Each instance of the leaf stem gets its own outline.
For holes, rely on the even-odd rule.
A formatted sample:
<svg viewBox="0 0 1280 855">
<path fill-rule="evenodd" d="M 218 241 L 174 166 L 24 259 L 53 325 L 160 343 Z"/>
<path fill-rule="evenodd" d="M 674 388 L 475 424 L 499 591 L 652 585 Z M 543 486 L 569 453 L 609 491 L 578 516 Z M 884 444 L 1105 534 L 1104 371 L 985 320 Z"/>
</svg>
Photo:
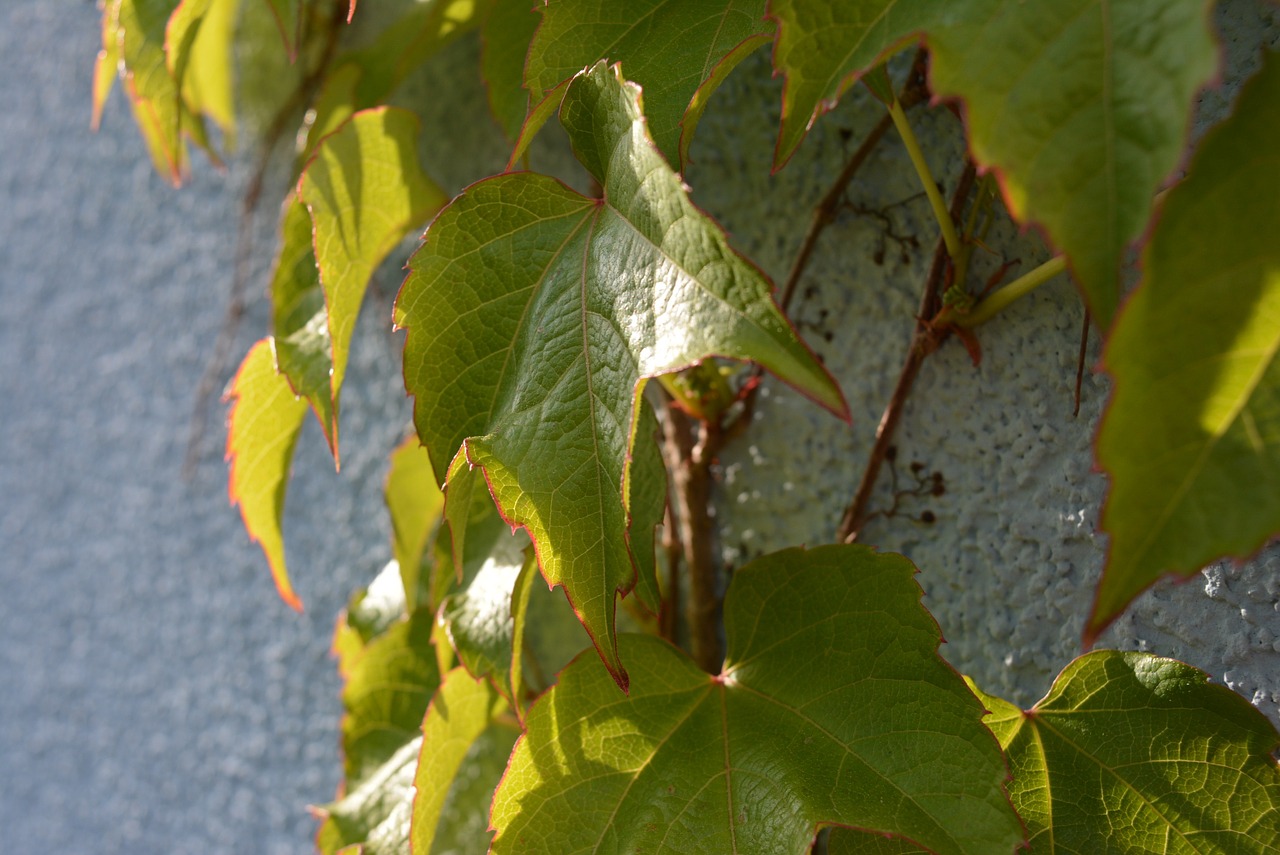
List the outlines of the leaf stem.
<svg viewBox="0 0 1280 855">
<path fill-rule="evenodd" d="M 841 521 L 837 534 L 837 543 L 851 543 L 855 541 L 868 517 L 868 506 L 903 410 L 925 358 L 936 349 L 948 333 L 946 329 L 935 326 L 928 321 L 938 313 L 941 288 L 951 263 L 945 239 L 940 237 L 935 248 L 931 265 L 922 293 L 916 324 L 898 380 L 877 428 L 875 441 L 862 477 L 854 496 Z M 976 172 L 972 162 L 968 162 L 957 184 L 948 213 L 949 218 L 958 218 L 975 182 Z"/>
<path fill-rule="evenodd" d="M 1060 255 L 1053 258 L 997 290 L 982 300 L 969 312 L 956 315 L 949 319 L 954 325 L 965 328 L 973 328 L 990 320 L 1007 307 L 1066 270 L 1066 258 Z"/>
<path fill-rule="evenodd" d="M 955 227 L 955 219 L 949 211 L 936 182 L 933 177 L 916 136 L 911 128 L 902 105 L 899 101 L 895 100 L 889 108 L 889 114 L 902 139 L 911 161 L 920 179 L 934 214 L 939 224 L 948 255 L 953 259 L 959 259 L 962 245 Z"/>
</svg>

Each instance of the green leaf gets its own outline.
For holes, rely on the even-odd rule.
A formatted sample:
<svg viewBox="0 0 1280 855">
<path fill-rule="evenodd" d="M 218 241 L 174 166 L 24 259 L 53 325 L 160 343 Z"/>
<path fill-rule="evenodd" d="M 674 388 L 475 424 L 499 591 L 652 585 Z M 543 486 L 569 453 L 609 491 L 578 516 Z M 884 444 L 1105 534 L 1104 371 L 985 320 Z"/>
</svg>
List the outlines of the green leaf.
<svg viewBox="0 0 1280 855">
<path fill-rule="evenodd" d="M 279 244 L 270 286 L 277 367 L 288 380 L 295 393 L 307 399 L 326 435 L 335 421 L 330 381 L 332 354 L 325 303 L 313 247 L 311 217 L 305 206 L 292 195 L 285 203 L 281 219 Z"/>
<path fill-rule="evenodd" d="M 774 51 L 774 66 L 786 76 L 782 109 L 782 122 L 775 152 L 775 170 L 788 161 L 818 117 L 834 108 L 840 97 L 880 60 L 917 37 L 926 29 L 941 25 L 970 6 L 989 7 L 990 0 L 969 0 L 965 3 L 930 0 L 772 0 L 769 14 L 778 21 L 778 34 Z"/>
<path fill-rule="evenodd" d="M 301 37 L 301 7 L 304 0 L 266 0 L 272 12 L 289 55 L 291 62 L 295 60 Z"/>
<path fill-rule="evenodd" d="M 483 27 L 482 73 L 487 86 L 490 108 L 507 137 L 513 141 L 517 139 L 529 108 L 529 93 L 524 87 L 524 66 L 530 43 L 541 19 L 534 11 L 534 6 L 527 0 L 495 0 Z"/>
<path fill-rule="evenodd" d="M 405 851 L 400 843 L 407 840 L 414 779 L 421 739 L 420 729 L 426 710 L 441 680 L 431 639 L 435 617 L 428 610 L 418 610 L 409 619 L 399 622 L 368 644 L 353 666 L 342 697 L 346 713 L 342 722 L 346 796 L 321 810 L 326 818 L 317 838 L 318 847 L 327 855 L 351 844 L 368 842 L 366 855 Z"/>
<path fill-rule="evenodd" d="M 240 0 L 184 0 L 168 22 L 166 40 L 166 51 L 168 66 L 173 79 L 179 83 L 184 101 L 194 113 L 209 117 L 221 128 L 228 143 L 234 142 L 235 124 L 233 97 L 232 45 Z"/>
<path fill-rule="evenodd" d="M 558 684 L 534 704 L 494 803 L 495 852 L 805 853 L 819 825 L 838 823 L 906 835 L 938 853 L 1011 853 L 1022 835 L 1001 784 L 1006 772 L 998 747 L 981 722 L 983 708 L 936 652 L 940 639 L 937 625 L 921 606 L 911 564 L 900 556 L 882 555 L 862 546 L 828 546 L 805 552 L 796 548 L 763 558 L 736 572 L 725 601 L 726 662 L 721 676 L 703 674 L 683 653 L 650 636 L 624 636 L 622 647 L 632 673 L 630 694 L 622 698 L 594 657 L 581 657 L 562 673 Z"/>
<path fill-rule="evenodd" d="M 227 455 L 230 465 L 229 493 L 232 503 L 239 505 L 245 527 L 251 539 L 260 544 L 266 556 L 280 596 L 293 608 L 301 610 L 301 602 L 293 591 L 287 572 L 281 523 L 289 470 L 298 432 L 306 412 L 306 403 L 295 396 L 286 379 L 277 373 L 273 339 L 267 338 L 256 343 L 245 357 L 229 389 L 228 398 L 233 401 L 229 417 Z"/>
<path fill-rule="evenodd" d="M 831 831 L 826 855 L 933 855 L 933 853 L 908 840 L 867 832 L 841 828 L 836 828 Z"/>
<path fill-rule="evenodd" d="M 118 24 L 119 0 L 107 0 L 103 7 L 101 27 L 102 37 L 102 46 L 96 58 L 93 82 L 91 128 L 96 131 L 100 126 L 102 113 L 107 99 L 120 72 L 119 66 L 120 56 L 120 36 Z"/>
<path fill-rule="evenodd" d="M 464 762 L 475 744 L 488 731 L 505 732 L 508 751 L 519 731 L 513 727 L 494 727 L 493 720 L 507 709 L 506 701 L 485 681 L 478 681 L 463 668 L 456 668 L 447 675 L 431 705 L 422 724 L 423 738 L 421 756 L 415 778 L 417 794 L 413 803 L 411 839 L 413 853 L 430 853 L 435 842 L 448 796 L 460 776 L 465 776 Z M 501 774 L 501 766 L 494 775 L 490 769 L 476 802 L 465 806 L 465 812 L 487 815 L 489 800 Z M 487 847 L 489 836 L 486 830 L 471 844 L 482 852 Z M 455 802 L 452 813 L 457 814 L 462 806 Z"/>
<path fill-rule="evenodd" d="M 1280 745 L 1280 735 L 1260 712 L 1227 688 L 1209 684 L 1205 674 L 1181 662 L 1141 653 L 1098 651 L 1077 659 L 1061 673 L 1050 692 L 1029 713 L 979 691 L 990 711 L 986 721 L 1005 749 L 1013 770 L 1011 797 L 1029 832 L 1033 853 L 1234 853 L 1276 851 L 1280 846 L 1280 774 L 1271 753 Z"/>
<path fill-rule="evenodd" d="M 510 700 L 514 697 L 511 690 L 513 659 L 513 591 L 526 563 L 527 536 L 514 536 L 506 523 L 496 512 L 487 494 L 479 493 L 474 496 L 473 516 L 480 518 L 469 523 L 469 533 L 462 562 L 463 577 L 460 589 L 446 597 L 440 608 L 440 620 L 446 629 L 450 643 L 462 663 L 474 678 L 492 676 L 502 694 Z"/>
<path fill-rule="evenodd" d="M 657 578 L 657 565 L 655 549 L 655 530 L 663 521 L 667 503 L 667 473 L 657 439 L 658 423 L 647 400 L 642 400 L 631 451 L 631 463 L 627 468 L 624 492 L 628 523 L 628 545 L 635 562 L 637 573 L 635 591 L 639 600 L 651 614 L 658 615 L 661 605 L 661 594 Z"/>
<path fill-rule="evenodd" d="M 1224 554 L 1242 558 L 1259 549 L 1280 527 L 1280 244 L 1280 213 L 1274 188 L 1280 187 L 1280 153 L 1265 141 L 1280 138 L 1280 63 L 1273 54 L 1260 76 L 1245 89 L 1234 116 L 1208 137 L 1193 162 L 1190 177 L 1170 192 L 1143 260 L 1144 280 L 1122 311 L 1103 358 L 1116 383 L 1097 441 L 1098 463 L 1111 475 L 1111 486 L 1100 525 L 1110 536 L 1110 550 L 1087 633 L 1094 637 L 1141 591 L 1167 572 L 1187 576 Z"/>
<path fill-rule="evenodd" d="M 123 63 L 125 87 L 134 110 L 136 120 L 150 151 L 157 170 L 175 184 L 180 184 L 187 172 L 188 160 L 184 137 L 189 137 L 217 162 L 208 141 L 203 122 L 180 96 L 179 88 L 171 74 L 166 49 L 170 17 L 178 10 L 183 0 L 116 0 L 115 12 L 120 42 L 120 57 Z M 203 4 L 209 0 L 191 0 Z"/>
<path fill-rule="evenodd" d="M 703 91 L 696 112 L 689 117 L 691 103 L 707 81 L 722 82 L 732 68 L 772 35 L 773 26 L 764 19 L 765 0 L 636 0 L 624 4 L 592 0 L 569 0 L 542 7 L 543 19 L 530 47 L 525 72 L 526 84 L 536 103 L 561 82 L 600 60 L 620 62 L 627 78 L 643 87 L 652 138 L 673 165 L 679 167 L 681 152 L 686 152 L 697 120 L 710 90 Z M 749 50 L 738 49 L 748 43 Z"/>
<path fill-rule="evenodd" d="M 684 186 L 647 139 L 638 92 L 601 63 L 569 86 L 560 114 L 578 158 L 604 187 L 604 199 L 587 199 L 551 178 L 526 172 L 499 176 L 474 185 L 443 210 L 428 230 L 396 305 L 396 324 L 409 329 L 404 356 L 406 387 L 415 397 L 415 423 L 440 478 L 474 483 L 469 466 L 479 466 L 506 521 L 529 530 L 548 584 L 562 586 L 621 686 L 627 681 L 614 645 L 615 592 L 632 590 L 637 575 L 625 537 L 628 524 L 622 493 L 642 380 L 718 355 L 755 360 L 842 416 L 847 410 L 835 383 L 798 339 L 770 297 L 771 286 L 758 270 L 730 249 L 722 231 L 688 201 Z"/>
<path fill-rule="evenodd" d="M 412 4 L 399 20 L 389 26 L 369 45 L 343 54 L 335 60 L 333 69 L 327 76 L 314 106 L 315 118 L 308 132 L 308 154 L 326 136 L 331 133 L 357 111 L 383 105 L 409 74 L 441 49 L 478 26 L 487 5 L 486 0 L 424 0 Z"/>
<path fill-rule="evenodd" d="M 443 193 L 422 173 L 415 148 L 420 125 L 414 115 L 399 109 L 379 108 L 356 113 L 349 122 L 325 139 L 299 181 L 298 196 L 312 216 L 314 249 L 327 312 L 327 326 L 333 363 L 329 376 L 332 416 L 324 431 L 337 459 L 339 394 L 344 377 L 352 331 L 370 278 L 387 254 L 446 201 Z"/>
<path fill-rule="evenodd" d="M 415 608 L 420 605 L 435 606 L 421 583 L 426 581 L 421 570 L 429 536 L 441 520 L 444 498 L 432 470 L 428 454 L 415 435 L 406 440 L 393 452 L 383 496 L 390 514 L 393 533 L 393 554 L 401 571 L 406 599 Z"/>
<path fill-rule="evenodd" d="M 336 625 L 331 651 L 338 659 L 338 672 L 345 679 L 349 679 L 353 666 L 369 642 L 386 632 L 390 627 L 407 616 L 408 610 L 398 563 L 393 559 L 387 563 L 370 585 L 357 591 L 351 596 Z"/>
<path fill-rule="evenodd" d="M 1146 228 L 1158 188 L 1180 162 L 1196 91 L 1215 74 L 1218 54 L 1211 34 L 1210 5 L 1202 0 L 1068 0 L 985 0 L 972 4 L 949 4 L 966 9 L 962 23 L 933 31 L 931 83 L 937 95 L 963 98 L 971 149 L 976 161 L 999 171 L 1007 207 L 1021 221 L 1043 224 L 1052 242 L 1066 253 L 1095 320 L 1104 331 L 1112 320 L 1120 296 L 1120 265 L 1124 251 Z"/>
</svg>

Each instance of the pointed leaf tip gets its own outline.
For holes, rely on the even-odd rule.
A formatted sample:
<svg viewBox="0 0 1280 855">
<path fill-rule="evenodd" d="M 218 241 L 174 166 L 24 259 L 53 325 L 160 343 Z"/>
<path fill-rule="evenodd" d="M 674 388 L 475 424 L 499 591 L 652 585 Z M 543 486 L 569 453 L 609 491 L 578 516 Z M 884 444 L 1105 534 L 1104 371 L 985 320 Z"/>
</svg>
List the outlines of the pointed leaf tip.
<svg viewBox="0 0 1280 855">
<path fill-rule="evenodd" d="M 273 341 L 268 338 L 257 342 L 246 356 L 231 385 L 228 398 L 232 403 L 229 419 L 226 457 L 230 464 L 229 497 L 232 504 L 239 506 L 243 521 L 251 540 L 259 544 L 267 558 L 279 595 L 295 610 L 302 611 L 302 603 L 293 590 L 287 573 L 281 524 L 289 470 L 297 437 L 307 404 L 294 395 L 287 381 L 277 373 Z"/>
</svg>

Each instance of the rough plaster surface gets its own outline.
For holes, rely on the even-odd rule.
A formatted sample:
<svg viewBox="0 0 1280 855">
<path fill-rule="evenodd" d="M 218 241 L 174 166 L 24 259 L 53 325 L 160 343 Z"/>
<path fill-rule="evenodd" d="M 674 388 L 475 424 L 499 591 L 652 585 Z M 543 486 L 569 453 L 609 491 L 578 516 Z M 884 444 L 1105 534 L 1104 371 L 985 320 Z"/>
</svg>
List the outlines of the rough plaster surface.
<svg viewBox="0 0 1280 855">
<path fill-rule="evenodd" d="M 400 340 L 386 329 L 396 265 L 381 272 L 357 334 L 343 399 L 343 472 L 336 476 L 313 423 L 301 439 L 286 521 L 291 568 L 309 611 L 295 617 L 275 597 L 262 560 L 226 504 L 218 407 L 194 479 L 179 478 L 194 390 L 217 335 L 233 252 L 236 201 L 248 171 L 242 158 L 223 176 L 199 163 L 190 185 L 177 193 L 153 175 L 122 99 L 114 95 L 101 133 L 87 133 L 89 74 L 98 36 L 96 10 L 89 0 L 7 0 L 0 4 L 0 474 L 0 682 L 0 830 L 15 853 L 307 853 L 315 825 L 303 806 L 330 798 L 339 779 L 337 679 L 327 651 L 333 618 L 352 589 L 368 581 L 390 555 L 380 493 L 386 457 L 410 415 L 396 368 Z M 916 560 L 927 599 L 950 642 L 942 652 L 987 688 L 1030 703 L 1073 653 L 1105 544 L 1093 531 L 1106 479 L 1091 471 L 1090 443 L 1108 388 L 1102 375 L 1087 378 L 1081 417 L 1069 417 L 1080 311 L 1072 289 L 1060 281 L 1047 286 L 982 331 L 985 360 L 977 370 L 955 344 L 930 359 L 903 423 L 897 475 L 906 484 L 912 460 L 945 474 L 946 496 L 904 500 L 900 516 L 874 522 L 865 538 Z M 851 206 L 826 235 L 794 308 L 801 330 L 836 372 L 854 408 L 853 430 L 777 385 L 768 385 L 751 433 L 724 455 L 718 510 L 726 526 L 725 557 L 734 564 L 772 548 L 830 539 L 901 360 L 933 231 L 923 202 L 915 200 L 885 210 L 895 235 L 917 237 L 919 248 L 887 241 L 882 265 L 871 260 L 884 239 L 885 222 Z M 697 200 L 726 224 L 738 245 L 778 279 L 785 274 L 812 205 L 874 115 L 859 96 L 822 122 L 786 171 L 768 176 L 780 89 L 759 57 L 732 77 L 702 123 L 688 176 Z M 1103 642 L 1183 657 L 1249 697 L 1275 718 L 1280 697 L 1280 554 L 1239 567 L 1216 567 L 1184 586 L 1160 585 L 1119 622 Z M 465 156 L 468 167 L 437 177 L 452 191 L 499 165 L 505 152 L 486 118 L 460 122 L 438 95 L 450 62 L 475 59 L 465 44 L 402 96 L 425 108 L 429 160 Z M 890 135 L 850 195 L 867 212 L 913 197 L 917 186 Z M 1277 10 L 1251 1 L 1229 3 L 1232 87 L 1261 42 L 1277 42 Z M 960 147 L 957 122 L 943 112 L 916 120 L 940 169 Z M 1039 251 L 1004 225 L 991 241 L 1027 269 Z M 237 355 L 266 329 L 266 308 L 258 299 L 241 327 Z M 273 224 L 263 216 L 256 282 L 262 282 Z M 534 163 L 566 170 L 551 138 Z M 1227 99 L 1212 92 L 1205 113 L 1221 116 Z M 910 520 L 927 508 L 938 517 L 932 526 Z M 741 104 L 759 105 L 753 120 L 741 121 Z"/>
</svg>

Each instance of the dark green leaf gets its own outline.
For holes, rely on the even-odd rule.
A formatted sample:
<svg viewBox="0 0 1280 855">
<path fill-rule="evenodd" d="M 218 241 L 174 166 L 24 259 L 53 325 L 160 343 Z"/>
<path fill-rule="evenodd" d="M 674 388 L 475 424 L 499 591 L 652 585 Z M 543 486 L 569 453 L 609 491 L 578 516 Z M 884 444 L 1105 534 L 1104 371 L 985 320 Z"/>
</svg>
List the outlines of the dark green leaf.
<svg viewBox="0 0 1280 855">
<path fill-rule="evenodd" d="M 598 61 L 621 62 L 625 77 L 644 88 L 647 118 L 654 141 L 674 166 L 680 167 L 680 153 L 686 149 L 709 92 L 725 78 L 734 65 L 763 43 L 774 29 L 764 18 L 765 0 L 635 0 L 624 4 L 592 0 L 568 0 L 542 7 L 543 20 L 531 44 L 525 71 L 526 84 L 535 103 L 566 79 Z M 714 85 L 703 91 L 697 111 L 689 117 L 690 105 L 699 89 L 714 79 Z"/>
<path fill-rule="evenodd" d="M 482 72 L 487 85 L 489 102 L 492 112 L 508 138 L 514 141 L 519 135 L 529 107 L 529 93 L 524 87 L 524 69 L 530 43 L 541 19 L 528 0 L 494 0 L 482 31 L 484 48 L 482 56 Z"/>
<path fill-rule="evenodd" d="M 254 345 L 245 358 L 228 392 L 228 398 L 233 401 L 229 418 L 227 452 L 230 463 L 230 496 L 233 503 L 239 505 L 244 523 L 251 539 L 260 544 L 266 556 L 280 596 L 292 607 L 301 610 L 301 602 L 293 592 L 287 572 L 281 523 L 288 475 L 297 436 L 306 412 L 306 403 L 295 396 L 286 379 L 277 373 L 272 339 L 263 339 Z"/>
<path fill-rule="evenodd" d="M 1048 695 L 1027 713 L 998 698 L 978 693 L 991 711 L 986 720 L 1007 753 L 1014 774 L 1010 795 L 1029 832 L 1033 855 L 1094 855 L 1106 852 L 1166 854 L 1179 853 L 1257 853 L 1280 851 L 1280 775 L 1271 754 L 1280 744 L 1280 735 L 1266 718 L 1242 698 L 1223 687 L 1208 684 L 1205 674 L 1183 663 L 1146 654 L 1099 651 L 1077 659 L 1061 673 Z"/>
<path fill-rule="evenodd" d="M 1020 221 L 1042 223 L 1053 243 L 1066 253 L 1095 320 L 1104 331 L 1111 321 L 1120 297 L 1120 263 L 1126 247 L 1146 229 L 1156 191 L 1180 161 L 1196 92 L 1216 71 L 1217 55 L 1209 19 L 1210 5 L 1201 0 L 1040 0 L 982 0 L 957 6 L 966 12 L 958 25 L 936 29 L 930 36 L 932 58 L 931 82 L 936 94 L 963 98 L 972 153 L 980 164 L 998 169 L 1008 208 Z"/>
<path fill-rule="evenodd" d="M 276 20 L 282 38 L 286 46 L 291 61 L 296 58 L 300 38 L 301 8 L 303 0 L 266 0 Z"/>
<path fill-rule="evenodd" d="M 507 522 L 527 528 L 537 547 L 541 571 L 551 585 L 562 585 L 597 647 L 622 685 L 626 679 L 613 643 L 615 592 L 632 590 L 637 574 L 625 537 L 628 522 L 622 493 L 642 380 L 718 355 L 756 360 L 837 413 L 847 413 L 838 388 L 796 336 L 770 297 L 771 286 L 759 271 L 730 249 L 721 230 L 689 202 L 683 184 L 646 138 L 638 92 L 601 63 L 569 86 L 560 114 L 578 158 L 605 188 L 602 201 L 583 197 L 553 179 L 530 173 L 508 174 L 477 183 L 443 210 L 428 230 L 397 303 L 396 324 L 409 329 L 404 356 L 406 386 L 415 397 L 415 422 L 438 475 L 473 490 L 479 465 Z"/>
<path fill-rule="evenodd" d="M 639 600 L 651 614 L 658 615 L 661 604 L 661 595 L 657 577 L 657 566 L 654 542 L 655 530 L 663 521 L 667 502 L 667 476 L 665 466 L 657 440 L 658 424 L 647 401 L 642 401 L 641 412 L 636 424 L 636 432 L 631 451 L 631 464 L 628 468 L 624 487 L 628 524 L 628 545 L 636 565 L 637 573 L 635 592 Z"/>
<path fill-rule="evenodd" d="M 827 855 L 934 855 L 929 851 L 912 842 L 899 838 L 891 838 L 881 834 L 840 828 L 835 828 L 830 833 Z"/>
<path fill-rule="evenodd" d="M 652 636 L 624 636 L 621 647 L 633 674 L 629 696 L 620 696 L 596 657 L 579 657 L 528 713 L 525 733 L 493 802 L 494 852 L 805 853 L 818 825 L 836 823 L 906 835 L 940 853 L 1012 853 L 1022 834 L 1001 784 L 1006 772 L 997 745 L 981 722 L 982 706 L 937 654 L 938 626 L 921 606 L 909 561 L 856 546 L 829 546 L 809 551 L 789 550 L 756 561 L 736 573 L 724 604 L 728 652 L 721 676 L 699 671 L 685 655 Z"/>
<path fill-rule="evenodd" d="M 1280 527 L 1280 241 L 1280 204 L 1280 150 L 1265 141 L 1280 139 L 1280 62 L 1273 55 L 1260 77 L 1245 89 L 1235 115 L 1207 139 L 1192 165 L 1190 177 L 1170 193 L 1143 261 L 1144 281 L 1122 310 L 1103 360 L 1116 379 L 1113 396 L 1097 439 L 1098 462 L 1111 476 L 1111 486 L 1100 524 L 1110 535 L 1110 550 L 1088 629 L 1090 636 L 1100 632 L 1137 594 L 1167 572 L 1187 576 L 1224 554 L 1241 558 L 1260 548 Z"/>
</svg>

